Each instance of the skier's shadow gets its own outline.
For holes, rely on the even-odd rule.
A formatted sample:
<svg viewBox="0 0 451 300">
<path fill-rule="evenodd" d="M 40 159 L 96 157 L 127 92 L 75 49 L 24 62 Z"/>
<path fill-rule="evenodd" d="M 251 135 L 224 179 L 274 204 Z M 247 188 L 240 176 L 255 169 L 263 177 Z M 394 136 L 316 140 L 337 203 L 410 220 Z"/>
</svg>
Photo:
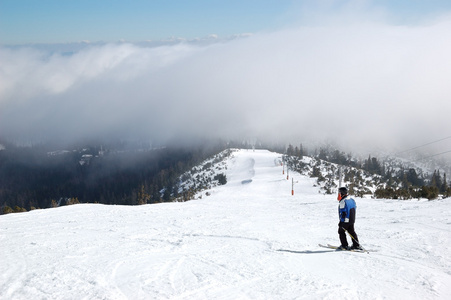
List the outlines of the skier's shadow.
<svg viewBox="0 0 451 300">
<path fill-rule="evenodd" d="M 327 253 L 334 252 L 337 250 L 319 250 L 315 251 L 309 250 L 300 251 L 296 250 L 280 249 L 277 250 L 277 252 L 283 252 L 299 254 L 312 254 Z"/>
</svg>

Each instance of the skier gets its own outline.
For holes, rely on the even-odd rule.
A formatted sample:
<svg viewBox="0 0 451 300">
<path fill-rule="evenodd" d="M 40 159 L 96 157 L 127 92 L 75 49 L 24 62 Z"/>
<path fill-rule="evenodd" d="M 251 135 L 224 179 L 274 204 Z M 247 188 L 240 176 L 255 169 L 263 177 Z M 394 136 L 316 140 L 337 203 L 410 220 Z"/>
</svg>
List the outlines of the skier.
<svg viewBox="0 0 451 300">
<path fill-rule="evenodd" d="M 340 187 L 338 191 L 339 191 L 338 196 L 339 205 L 338 209 L 339 217 L 340 221 L 338 225 L 339 227 L 338 232 L 341 244 L 339 249 L 344 250 L 357 249 L 361 250 L 362 249 L 358 241 L 357 235 L 354 229 L 355 218 L 356 214 L 356 204 L 354 199 L 348 196 L 348 191 L 346 187 Z M 351 235 L 352 243 L 351 249 L 349 248 L 346 235 L 346 231 Z"/>
</svg>

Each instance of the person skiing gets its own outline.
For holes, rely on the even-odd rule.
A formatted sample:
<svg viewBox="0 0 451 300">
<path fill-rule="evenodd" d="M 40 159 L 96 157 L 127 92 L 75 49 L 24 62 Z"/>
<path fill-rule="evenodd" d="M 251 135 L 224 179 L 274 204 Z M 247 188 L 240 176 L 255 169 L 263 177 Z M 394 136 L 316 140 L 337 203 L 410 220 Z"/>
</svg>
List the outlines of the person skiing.
<svg viewBox="0 0 451 300">
<path fill-rule="evenodd" d="M 355 231 L 354 226 L 356 214 L 356 204 L 354 199 L 348 196 L 348 189 L 345 187 L 340 187 L 338 191 L 338 198 L 339 204 L 338 209 L 339 217 L 340 221 L 338 225 L 338 232 L 341 245 L 338 249 L 344 250 L 357 249 L 361 250 L 362 249 L 359 243 L 357 235 Z M 347 238 L 346 235 L 346 231 L 350 234 L 352 241 L 352 245 L 349 249 Z"/>
</svg>

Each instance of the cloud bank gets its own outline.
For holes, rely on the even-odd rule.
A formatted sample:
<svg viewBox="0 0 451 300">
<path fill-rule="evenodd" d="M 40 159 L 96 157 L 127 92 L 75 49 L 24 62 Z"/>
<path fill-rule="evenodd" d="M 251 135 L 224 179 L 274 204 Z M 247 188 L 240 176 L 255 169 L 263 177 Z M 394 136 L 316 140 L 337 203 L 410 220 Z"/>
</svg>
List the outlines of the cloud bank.
<svg viewBox="0 0 451 300">
<path fill-rule="evenodd" d="M 258 137 L 262 139 L 291 142 L 336 140 L 352 149 L 377 146 L 397 150 L 449 136 L 451 125 L 451 35 L 451 16 L 443 16 L 425 25 L 409 26 L 393 25 L 378 21 L 330 22 L 308 26 L 304 25 L 274 32 L 259 33 L 246 38 L 204 45 L 184 43 L 169 46 L 147 47 L 125 43 L 88 46 L 69 54 L 41 51 L 32 47 L 0 48 L 0 137 L 36 140 L 76 140 L 101 137 L 134 138 L 162 141 L 178 137 L 210 137 L 231 138 Z"/>
</svg>

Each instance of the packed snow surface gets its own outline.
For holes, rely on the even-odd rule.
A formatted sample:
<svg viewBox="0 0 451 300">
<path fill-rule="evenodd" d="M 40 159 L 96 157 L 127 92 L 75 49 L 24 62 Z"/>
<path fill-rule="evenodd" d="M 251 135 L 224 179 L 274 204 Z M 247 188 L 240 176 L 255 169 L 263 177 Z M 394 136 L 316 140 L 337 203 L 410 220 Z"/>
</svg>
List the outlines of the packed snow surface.
<svg viewBox="0 0 451 300">
<path fill-rule="evenodd" d="M 291 172 L 288 181 L 280 163 L 280 154 L 262 150 L 239 150 L 227 160 L 227 184 L 210 190 L 210 196 L 183 203 L 171 203 L 137 206 L 108 206 L 96 204 L 83 204 L 0 216 L 0 299 L 7 299 L 451 299 L 451 199 L 428 201 L 411 200 L 407 201 L 366 199 L 356 198 L 358 208 L 356 230 L 364 247 L 375 251 L 368 253 L 340 252 L 318 247 L 319 243 L 339 245 L 337 230 L 338 218 L 336 196 L 319 194 L 313 178 L 304 177 Z M 292 175 L 294 180 L 294 196 L 292 192 Z"/>
</svg>

